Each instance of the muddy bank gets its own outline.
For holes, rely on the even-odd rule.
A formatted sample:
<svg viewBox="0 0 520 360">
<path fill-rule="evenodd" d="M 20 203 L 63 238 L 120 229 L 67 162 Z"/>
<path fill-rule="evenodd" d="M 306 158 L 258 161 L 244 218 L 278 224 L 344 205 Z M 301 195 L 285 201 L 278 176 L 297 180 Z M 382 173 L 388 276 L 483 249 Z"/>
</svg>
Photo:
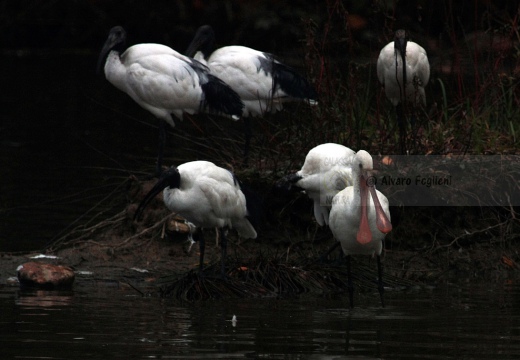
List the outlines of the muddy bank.
<svg viewBox="0 0 520 360">
<path fill-rule="evenodd" d="M 384 278 L 387 286 L 399 289 L 417 285 L 434 285 L 445 282 L 507 281 L 518 276 L 520 259 L 517 245 L 519 224 L 514 212 L 492 208 L 428 208 L 391 208 L 394 232 L 387 237 L 383 256 Z M 75 282 L 85 281 L 116 284 L 139 292 L 156 294 L 173 282 L 196 273 L 199 254 L 197 244 L 191 246 L 181 221 L 174 222 L 159 197 L 152 202 L 140 222 L 134 222 L 133 217 L 138 203 L 155 181 L 142 182 L 130 177 L 128 189 L 129 204 L 123 211 L 91 227 L 78 229 L 41 252 L 58 258 L 37 260 L 71 266 L 79 275 Z M 291 194 L 289 200 L 276 195 L 264 198 L 265 217 L 259 230 L 259 237 L 254 240 L 240 241 L 232 231 L 228 248 L 229 259 L 227 270 L 231 278 L 262 269 L 279 280 L 281 272 L 288 277 L 302 278 L 300 290 L 305 291 L 305 279 L 315 284 L 309 287 L 323 293 L 340 290 L 344 269 L 339 250 L 334 252 L 322 263 L 318 259 L 334 242 L 329 229 L 317 227 L 312 218 L 311 205 L 305 195 Z M 18 265 L 31 260 L 35 253 L 23 254 L 1 253 L 0 258 L 0 284 L 5 287 L 10 277 L 15 277 Z M 360 283 L 366 282 L 368 288 L 376 274 L 376 264 L 367 257 L 357 256 L 353 268 L 354 275 Z M 206 238 L 206 263 L 209 268 L 220 261 L 220 250 L 216 234 L 210 231 Z M 328 276 L 338 278 L 333 282 L 315 281 Z M 266 277 L 264 273 L 256 273 L 257 277 Z"/>
</svg>

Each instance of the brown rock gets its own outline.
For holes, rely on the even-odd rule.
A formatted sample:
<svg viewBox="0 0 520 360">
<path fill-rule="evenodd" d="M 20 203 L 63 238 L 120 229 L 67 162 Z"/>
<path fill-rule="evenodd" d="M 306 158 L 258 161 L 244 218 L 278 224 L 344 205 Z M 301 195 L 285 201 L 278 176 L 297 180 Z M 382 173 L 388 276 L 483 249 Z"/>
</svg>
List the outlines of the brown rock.
<svg viewBox="0 0 520 360">
<path fill-rule="evenodd" d="M 178 216 L 174 216 L 169 219 L 167 223 L 167 227 L 168 231 L 173 232 L 186 234 L 190 232 L 190 228 L 189 226 L 182 217 Z"/>
<path fill-rule="evenodd" d="M 29 262 L 21 265 L 17 268 L 19 282 L 23 286 L 32 286 L 48 288 L 64 288 L 72 286 L 75 277 L 74 272 L 70 267 L 65 266 L 34 262 Z"/>
</svg>

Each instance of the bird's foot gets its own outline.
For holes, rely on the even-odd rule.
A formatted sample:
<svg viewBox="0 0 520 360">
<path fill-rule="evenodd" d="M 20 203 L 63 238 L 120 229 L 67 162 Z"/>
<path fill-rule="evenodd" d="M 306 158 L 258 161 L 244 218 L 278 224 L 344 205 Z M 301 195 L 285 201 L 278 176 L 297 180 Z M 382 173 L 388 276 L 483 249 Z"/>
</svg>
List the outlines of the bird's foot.
<svg viewBox="0 0 520 360">
<path fill-rule="evenodd" d="M 187 255 L 189 255 L 191 252 L 192 246 L 196 243 L 190 235 L 187 240 L 185 245 L 184 246 L 184 250 Z"/>
<path fill-rule="evenodd" d="M 195 225 L 190 222 L 186 220 L 184 222 L 188 227 L 189 228 L 188 237 L 186 241 L 187 245 L 184 246 L 184 249 L 185 253 L 189 255 L 191 252 L 192 247 L 196 242 L 193 237 L 193 235 L 196 230 L 196 229 Z"/>
</svg>

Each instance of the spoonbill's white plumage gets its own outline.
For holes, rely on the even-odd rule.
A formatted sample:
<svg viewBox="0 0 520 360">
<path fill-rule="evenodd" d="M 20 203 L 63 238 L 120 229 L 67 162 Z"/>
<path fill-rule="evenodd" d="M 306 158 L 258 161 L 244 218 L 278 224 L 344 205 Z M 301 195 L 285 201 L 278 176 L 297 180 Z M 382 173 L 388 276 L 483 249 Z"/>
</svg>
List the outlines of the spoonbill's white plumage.
<svg viewBox="0 0 520 360">
<path fill-rule="evenodd" d="M 165 205 L 173 212 L 178 213 L 202 231 L 198 232 L 200 248 L 200 268 L 202 272 L 203 266 L 205 244 L 202 232 L 204 228 L 219 228 L 221 237 L 222 260 L 221 258 L 222 273 L 224 274 L 227 240 L 225 232 L 230 228 L 236 229 L 239 235 L 244 238 L 257 238 L 257 233 L 249 219 L 252 204 L 246 200 L 246 194 L 242 190 L 238 181 L 231 172 L 208 161 L 194 161 L 185 163 L 177 167 L 171 167 L 163 173 L 157 183 L 145 196 L 138 208 L 134 218 L 138 218 L 149 202 L 162 191 Z"/>
<path fill-rule="evenodd" d="M 336 240 L 340 242 L 343 251 L 347 258 L 348 286 L 350 305 L 353 306 L 353 290 L 350 267 L 350 255 L 366 255 L 377 256 L 378 272 L 379 276 L 378 285 L 382 304 L 384 308 L 382 273 L 380 257 L 383 247 L 383 240 L 387 233 L 391 231 L 392 227 L 390 220 L 389 204 L 387 198 L 380 192 L 376 190 L 372 183 L 371 172 L 373 168 L 373 160 L 368 152 L 361 150 L 356 153 L 351 164 L 353 185 L 342 190 L 333 198 L 329 221 L 329 226 Z"/>
<path fill-rule="evenodd" d="M 383 86 L 387 97 L 396 109 L 398 126 L 399 126 L 401 151 L 405 154 L 406 150 L 405 137 L 406 139 L 406 122 L 404 118 L 404 111 L 403 106 L 409 104 L 414 108 L 425 105 L 426 101 L 424 88 L 428 83 L 430 75 L 430 68 L 428 58 L 425 49 L 416 43 L 408 40 L 407 34 L 405 30 L 396 30 L 394 41 L 387 44 L 381 51 L 377 61 L 377 73 L 379 81 Z"/>
<path fill-rule="evenodd" d="M 308 153 L 301 169 L 294 174 L 288 176 L 283 180 L 297 187 L 303 189 L 308 196 L 313 200 L 314 215 L 317 222 L 320 226 L 329 225 L 329 214 L 333 197 L 340 191 L 346 187 L 353 185 L 350 164 L 354 157 L 355 152 L 349 148 L 339 144 L 331 143 L 325 143 L 312 148 Z"/>
<path fill-rule="evenodd" d="M 227 46 L 215 49 L 215 34 L 210 25 L 204 25 L 198 29 L 185 54 L 191 56 L 207 65 L 210 69 L 211 73 L 221 79 L 233 89 L 239 95 L 245 106 L 243 113 L 246 130 L 246 157 L 248 149 L 251 133 L 248 117 L 262 116 L 267 113 L 275 112 L 282 109 L 285 101 L 303 101 L 313 105 L 317 105 L 317 95 L 312 85 L 292 68 L 280 62 L 271 54 L 243 46 Z"/>
<path fill-rule="evenodd" d="M 206 66 L 195 60 L 183 55 L 164 45 L 158 44 L 138 44 L 125 49 L 126 39 L 126 32 L 122 27 L 116 26 L 111 29 L 99 57 L 98 71 L 104 63 L 104 72 L 107 80 L 120 90 L 128 94 L 134 101 L 160 119 L 160 148 L 158 162 L 158 172 L 160 172 L 165 131 L 163 121 L 173 127 L 175 124 L 171 114 L 182 120 L 183 112 L 189 113 L 210 112 L 227 115 L 237 120 L 242 114 L 243 104 L 237 94 L 221 80 L 210 73 Z"/>
</svg>

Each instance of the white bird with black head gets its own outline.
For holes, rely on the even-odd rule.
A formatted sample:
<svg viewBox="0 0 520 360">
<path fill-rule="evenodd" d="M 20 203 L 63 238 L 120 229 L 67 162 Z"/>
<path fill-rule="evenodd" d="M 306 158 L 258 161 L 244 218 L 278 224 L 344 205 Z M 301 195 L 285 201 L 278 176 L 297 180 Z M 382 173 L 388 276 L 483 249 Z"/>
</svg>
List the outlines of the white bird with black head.
<svg viewBox="0 0 520 360">
<path fill-rule="evenodd" d="M 226 115 L 238 120 L 242 114 L 243 104 L 238 95 L 220 79 L 210 73 L 209 69 L 198 61 L 183 55 L 164 45 L 151 43 L 139 44 L 126 48 L 126 32 L 120 25 L 111 29 L 107 39 L 101 51 L 98 63 L 98 71 L 104 63 L 104 72 L 107 80 L 120 90 L 126 93 L 139 105 L 160 119 L 159 155 L 157 165 L 157 173 L 160 174 L 165 135 L 164 121 L 174 128 L 175 124 L 171 114 L 181 120 L 184 112 L 191 114 L 202 112 L 208 112 Z"/>
<path fill-rule="evenodd" d="M 248 121 L 249 116 L 254 117 L 281 110 L 286 101 L 302 101 L 312 105 L 317 105 L 317 93 L 311 84 L 293 68 L 278 61 L 272 54 L 256 50 L 248 47 L 235 45 L 215 49 L 215 33 L 211 26 L 205 25 L 198 29 L 186 52 L 186 56 L 191 56 L 207 65 L 210 69 L 211 73 L 224 81 L 239 95 L 245 106 L 242 114 L 246 125 L 246 151 L 249 143 L 250 133 Z"/>
<path fill-rule="evenodd" d="M 386 45 L 381 51 L 377 61 L 377 73 L 379 81 L 383 86 L 387 97 L 396 109 L 397 121 L 400 133 L 400 145 L 402 154 L 406 154 L 406 128 L 407 124 L 404 114 L 404 106 L 411 105 L 413 109 L 426 105 L 425 87 L 428 83 L 430 75 L 430 68 L 427 54 L 423 47 L 414 42 L 408 40 L 407 32 L 401 29 L 396 31 L 394 40 Z"/>
<path fill-rule="evenodd" d="M 258 210 L 253 207 L 258 205 L 240 185 L 238 180 L 231 172 L 208 161 L 191 161 L 175 167 L 171 167 L 163 173 L 156 184 L 144 197 L 135 214 L 134 219 L 138 219 L 145 208 L 153 198 L 162 191 L 164 203 L 172 212 L 177 213 L 193 224 L 200 230 L 195 235 L 199 242 L 200 248 L 200 273 L 203 269 L 205 243 L 203 235 L 203 228 L 219 228 L 221 239 L 221 268 L 222 276 L 225 277 L 225 261 L 227 245 L 226 231 L 231 228 L 235 229 L 242 238 L 257 238 L 257 233 L 249 217 L 256 215 Z"/>
<path fill-rule="evenodd" d="M 348 289 L 350 304 L 353 308 L 353 291 L 350 261 L 351 255 L 366 255 L 377 256 L 378 276 L 378 288 L 382 304 L 384 308 L 382 272 L 380 257 L 383 247 L 383 241 L 385 237 L 392 229 L 391 225 L 388 199 L 382 193 L 375 189 L 371 175 L 373 168 L 373 160 L 368 152 L 361 150 L 356 153 L 351 164 L 353 184 L 340 191 L 333 199 L 329 219 L 329 226 L 335 238 L 340 242 L 343 252 L 347 258 Z"/>
</svg>

